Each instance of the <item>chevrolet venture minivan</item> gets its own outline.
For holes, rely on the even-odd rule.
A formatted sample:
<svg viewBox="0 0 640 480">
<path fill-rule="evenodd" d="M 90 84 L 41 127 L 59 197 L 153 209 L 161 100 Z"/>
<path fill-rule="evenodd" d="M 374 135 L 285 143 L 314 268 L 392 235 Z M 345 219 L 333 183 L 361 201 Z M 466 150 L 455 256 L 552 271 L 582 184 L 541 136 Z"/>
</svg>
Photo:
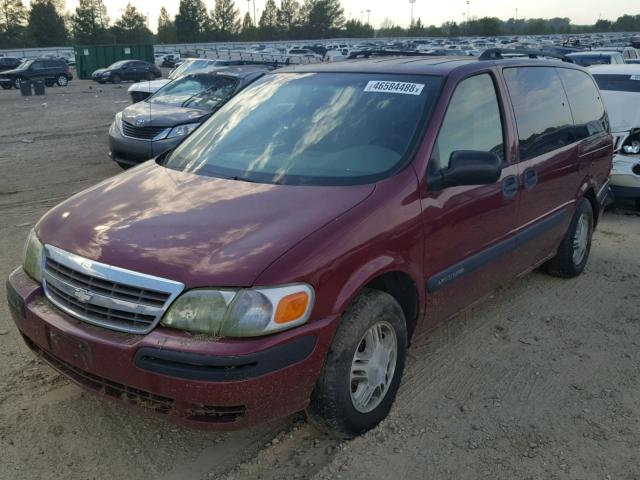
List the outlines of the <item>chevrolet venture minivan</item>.
<svg viewBox="0 0 640 480">
<path fill-rule="evenodd" d="M 27 345 L 56 369 L 84 388 L 182 422 L 221 428 L 236 428 L 306 409 L 311 419 L 339 436 L 350 437 L 372 428 L 388 414 L 402 378 L 408 345 L 511 280 L 539 266 L 554 276 L 573 277 L 583 272 L 608 189 L 607 178 L 612 163 L 612 138 L 599 90 L 585 69 L 557 61 L 526 59 L 493 59 L 414 57 L 368 59 L 293 67 L 267 74 L 235 96 L 176 149 L 83 191 L 48 211 L 28 236 L 23 264 L 8 279 L 8 299 L 13 318 Z"/>
</svg>

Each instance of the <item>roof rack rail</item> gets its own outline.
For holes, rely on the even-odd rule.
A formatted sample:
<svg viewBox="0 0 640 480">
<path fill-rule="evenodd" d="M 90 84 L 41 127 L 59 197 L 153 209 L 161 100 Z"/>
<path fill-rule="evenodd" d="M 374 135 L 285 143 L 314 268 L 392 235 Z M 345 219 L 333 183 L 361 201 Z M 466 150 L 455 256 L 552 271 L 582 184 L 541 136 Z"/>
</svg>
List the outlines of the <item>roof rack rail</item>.
<svg viewBox="0 0 640 480">
<path fill-rule="evenodd" d="M 541 50 L 527 49 L 507 49 L 493 48 L 484 51 L 478 58 L 480 60 L 500 60 L 504 59 L 504 55 L 526 56 L 530 58 L 537 58 L 541 57 L 556 58 L 568 63 L 574 63 L 572 59 L 566 55 L 550 52 L 546 52 Z"/>
<path fill-rule="evenodd" d="M 349 54 L 348 59 L 356 59 L 360 57 L 367 58 L 373 56 L 430 56 L 424 52 L 413 51 L 409 50 L 377 50 L 373 49 L 369 50 L 354 51 Z"/>
</svg>

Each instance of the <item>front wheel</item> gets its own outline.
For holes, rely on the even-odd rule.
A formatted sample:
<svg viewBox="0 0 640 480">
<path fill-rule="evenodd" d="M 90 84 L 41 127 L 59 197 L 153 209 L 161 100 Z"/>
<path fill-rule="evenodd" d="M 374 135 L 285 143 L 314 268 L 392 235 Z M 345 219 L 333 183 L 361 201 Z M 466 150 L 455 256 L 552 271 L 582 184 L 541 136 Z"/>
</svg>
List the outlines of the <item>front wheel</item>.
<svg viewBox="0 0 640 480">
<path fill-rule="evenodd" d="M 397 301 L 390 294 L 377 290 L 365 289 L 354 301 L 343 317 L 328 353 L 326 362 L 311 398 L 308 414 L 312 422 L 335 436 L 349 438 L 362 433 L 374 427 L 387 416 L 397 393 L 404 368 L 407 345 L 407 328 L 403 312 Z"/>
<path fill-rule="evenodd" d="M 594 218 L 592 206 L 588 200 L 583 198 L 577 208 L 568 230 L 558 250 L 557 255 L 543 265 L 543 269 L 551 275 L 566 278 L 571 278 L 577 276 L 582 273 L 587 263 L 590 251 L 594 224 Z"/>
<path fill-rule="evenodd" d="M 121 80 L 120 76 L 116 74 L 112 76 L 111 80 L 113 84 L 119 84 Z"/>
<path fill-rule="evenodd" d="M 64 75 L 59 75 L 56 80 L 57 85 L 61 87 L 64 87 L 68 85 L 68 78 Z"/>
<path fill-rule="evenodd" d="M 22 77 L 17 77 L 14 81 L 14 85 L 15 89 L 20 89 L 23 82 L 26 82 L 26 79 Z"/>
</svg>

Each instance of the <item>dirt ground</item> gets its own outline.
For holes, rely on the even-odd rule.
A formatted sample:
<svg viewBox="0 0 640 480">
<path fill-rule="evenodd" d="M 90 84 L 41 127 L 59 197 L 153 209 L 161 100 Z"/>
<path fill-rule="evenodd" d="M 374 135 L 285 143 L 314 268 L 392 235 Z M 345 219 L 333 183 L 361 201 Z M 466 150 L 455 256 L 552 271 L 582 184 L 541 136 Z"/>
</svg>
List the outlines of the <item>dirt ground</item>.
<svg viewBox="0 0 640 480">
<path fill-rule="evenodd" d="M 536 272 L 497 292 L 491 300 L 454 320 L 434 334 L 427 343 L 412 346 L 403 384 L 389 419 L 368 434 L 349 442 L 336 442 L 308 424 L 302 414 L 250 430 L 223 434 L 179 428 L 84 392 L 35 359 L 22 342 L 9 317 L 4 289 L 0 290 L 0 479 L 152 479 L 156 480 L 336 478 L 353 479 L 640 479 L 640 214 L 618 208 L 605 216 L 595 237 L 587 273 L 575 280 L 558 280 Z M 115 113 L 127 106 L 127 86 L 100 86 L 76 79 L 66 88 L 48 88 L 46 97 L 21 98 L 18 91 L 0 91 L 0 277 L 5 278 L 19 264 L 23 242 L 30 227 L 53 205 L 104 178 L 121 172 L 108 158 L 106 133 Z"/>
</svg>

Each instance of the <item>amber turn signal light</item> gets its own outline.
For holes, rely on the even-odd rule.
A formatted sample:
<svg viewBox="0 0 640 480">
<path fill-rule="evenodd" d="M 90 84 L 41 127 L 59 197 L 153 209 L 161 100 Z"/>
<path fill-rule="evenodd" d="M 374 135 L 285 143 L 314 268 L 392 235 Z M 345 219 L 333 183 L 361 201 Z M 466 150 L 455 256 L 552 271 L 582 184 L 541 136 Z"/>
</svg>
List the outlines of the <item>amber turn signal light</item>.
<svg viewBox="0 0 640 480">
<path fill-rule="evenodd" d="M 274 319 L 276 323 L 281 324 L 291 322 L 297 320 L 302 317 L 305 313 L 309 304 L 309 297 L 307 293 L 303 292 L 298 292 L 286 296 L 281 299 L 278 305 Z"/>
</svg>

